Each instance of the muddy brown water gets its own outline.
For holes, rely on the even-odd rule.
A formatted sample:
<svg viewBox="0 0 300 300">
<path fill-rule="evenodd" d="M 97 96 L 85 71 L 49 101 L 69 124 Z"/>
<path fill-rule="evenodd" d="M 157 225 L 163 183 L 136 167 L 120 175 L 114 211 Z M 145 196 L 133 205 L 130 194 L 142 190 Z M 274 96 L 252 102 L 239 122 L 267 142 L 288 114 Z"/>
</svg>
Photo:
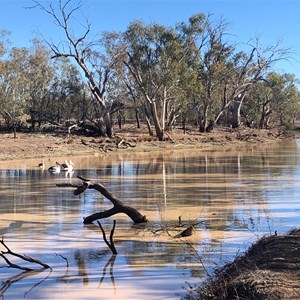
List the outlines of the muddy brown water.
<svg viewBox="0 0 300 300">
<path fill-rule="evenodd" d="M 118 155 L 112 156 L 103 155 L 71 158 L 75 165 L 74 173 L 51 174 L 46 170 L 58 160 L 62 162 L 70 157 L 44 160 L 45 170 L 38 168 L 39 160 L 0 162 L 0 234 L 12 251 L 32 256 L 50 265 L 53 269 L 26 273 L 8 266 L 0 256 L 0 295 L 5 299 L 177 299 L 184 293 L 185 281 L 193 284 L 201 282 L 216 266 L 221 266 L 243 252 L 260 237 L 277 232 L 282 234 L 300 225 L 300 142 L 296 140 L 265 146 L 254 146 L 242 151 L 235 150 L 202 152 L 186 151 Z M 82 221 L 85 216 L 111 207 L 111 203 L 94 190 L 88 190 L 79 196 L 74 196 L 72 188 L 58 188 L 57 183 L 79 183 L 77 175 L 98 181 L 124 202 L 136 208 L 150 220 L 147 225 L 134 225 L 126 215 L 119 215 L 100 221 L 109 236 L 113 220 L 117 221 L 114 239 L 118 255 L 112 256 L 102 237 L 99 227 L 95 225 L 84 225 Z M 198 222 L 193 236 L 182 239 L 175 239 L 179 215 L 184 225 Z M 28 264 L 10 257 L 13 262 L 23 266 Z M 168 234 L 160 229 L 169 229 Z M 6 250 L 0 244 L 0 251 Z"/>
</svg>

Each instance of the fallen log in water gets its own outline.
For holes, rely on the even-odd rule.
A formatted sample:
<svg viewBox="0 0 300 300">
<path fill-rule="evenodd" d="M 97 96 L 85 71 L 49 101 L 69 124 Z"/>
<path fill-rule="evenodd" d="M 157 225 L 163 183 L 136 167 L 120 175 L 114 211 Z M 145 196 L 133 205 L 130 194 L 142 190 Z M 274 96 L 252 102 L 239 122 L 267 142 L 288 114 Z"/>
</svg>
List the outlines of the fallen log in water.
<svg viewBox="0 0 300 300">
<path fill-rule="evenodd" d="M 111 209 L 104 211 L 98 212 L 84 218 L 84 224 L 89 224 L 96 220 L 101 219 L 107 218 L 114 215 L 119 213 L 123 213 L 132 219 L 134 223 L 143 223 L 148 221 L 146 216 L 142 215 L 138 210 L 130 206 L 126 205 L 114 195 L 109 191 L 100 183 L 94 183 L 90 180 L 80 176 L 76 176 L 83 181 L 80 185 L 76 185 L 68 183 L 57 184 L 58 187 L 75 187 L 74 194 L 78 195 L 82 193 L 87 189 L 93 189 L 99 192 L 105 197 L 112 202 L 113 206 Z"/>
</svg>

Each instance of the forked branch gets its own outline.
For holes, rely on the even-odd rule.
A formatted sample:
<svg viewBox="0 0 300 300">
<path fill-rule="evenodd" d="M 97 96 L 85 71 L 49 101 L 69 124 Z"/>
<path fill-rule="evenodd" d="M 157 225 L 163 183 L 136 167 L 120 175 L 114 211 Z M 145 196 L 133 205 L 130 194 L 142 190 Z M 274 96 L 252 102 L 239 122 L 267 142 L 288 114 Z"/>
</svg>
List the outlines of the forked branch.
<svg viewBox="0 0 300 300">
<path fill-rule="evenodd" d="M 1 244 L 5 247 L 7 251 L 0 251 L 0 257 L 2 257 L 8 265 L 10 267 L 19 269 L 27 271 L 32 271 L 36 269 L 21 266 L 13 263 L 8 259 L 6 255 L 9 255 L 17 257 L 23 260 L 31 263 L 35 263 L 42 266 L 42 267 L 46 269 L 51 268 L 49 265 L 39 260 L 26 255 L 22 255 L 14 252 L 10 250 L 8 246 L 5 244 L 3 236 L 2 235 L 2 239 L 0 241 Z"/>
<path fill-rule="evenodd" d="M 92 181 L 81 176 L 76 176 L 83 181 L 80 185 L 76 185 L 68 183 L 57 184 L 58 187 L 75 187 L 74 194 L 78 195 L 82 193 L 87 189 L 93 189 L 99 192 L 105 197 L 112 202 L 113 206 L 111 209 L 104 211 L 95 213 L 91 215 L 84 218 L 84 224 L 88 224 L 98 219 L 108 218 L 109 217 L 119 213 L 124 213 L 133 220 L 134 223 L 143 223 L 148 221 L 146 216 L 142 215 L 138 210 L 130 206 L 126 205 L 113 194 L 105 188 L 102 184 L 98 183 L 93 183 Z"/>
<path fill-rule="evenodd" d="M 112 252 L 114 254 L 118 254 L 114 244 L 113 237 L 116 224 L 116 220 L 114 220 L 113 225 L 113 227 L 110 234 L 110 242 L 107 240 L 105 231 L 104 230 L 100 222 L 98 220 L 97 222 L 102 232 L 103 236 L 103 238 L 105 242 Z"/>
</svg>

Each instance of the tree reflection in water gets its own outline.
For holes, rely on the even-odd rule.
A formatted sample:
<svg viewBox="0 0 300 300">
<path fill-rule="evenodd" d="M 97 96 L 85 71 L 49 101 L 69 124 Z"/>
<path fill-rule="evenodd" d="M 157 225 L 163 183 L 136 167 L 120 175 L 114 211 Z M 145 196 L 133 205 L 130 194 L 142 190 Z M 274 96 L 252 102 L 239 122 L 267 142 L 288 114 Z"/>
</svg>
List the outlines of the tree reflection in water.
<svg viewBox="0 0 300 300">
<path fill-rule="evenodd" d="M 178 292 L 185 281 L 198 282 L 207 276 L 199 262 L 199 256 L 210 273 L 218 265 L 222 265 L 249 247 L 258 237 L 276 230 L 280 233 L 296 227 L 299 223 L 299 187 L 300 175 L 299 142 L 281 144 L 238 150 L 205 152 L 201 151 L 170 152 L 164 151 L 154 154 L 126 154 L 112 157 L 104 155 L 74 158 L 76 165 L 76 173 L 88 178 L 98 180 L 127 204 L 140 210 L 147 216 L 151 224 L 158 224 L 160 229 L 165 225 L 177 223 L 180 215 L 185 223 L 195 220 L 201 222 L 197 228 L 191 244 L 162 236 L 144 235 L 144 227 L 134 227 L 127 216 L 117 215 L 118 225 L 114 236 L 119 255 L 113 259 L 109 249 L 103 251 L 100 247 L 106 248 L 104 242 L 98 246 L 97 242 L 101 240 L 100 229 L 94 224 L 95 231 L 90 231 L 82 223 L 85 216 L 96 211 L 108 209 L 111 203 L 91 191 L 76 198 L 69 189 L 61 190 L 54 185 L 59 182 L 76 182 L 75 178 L 66 178 L 60 175 L 54 177 L 36 168 L 38 162 L 21 162 L 14 171 L 12 163 L 8 169 L 0 169 L 0 234 L 7 234 L 8 241 L 26 252 L 33 250 L 52 264 L 61 273 L 52 273 L 55 283 L 49 279 L 49 284 L 39 285 L 42 293 L 52 299 L 61 299 L 59 293 L 63 293 L 70 298 L 80 292 L 88 298 L 97 299 L 95 295 L 91 295 L 97 286 L 108 299 L 116 291 L 122 291 L 121 299 L 130 299 L 137 298 L 135 293 L 140 292 L 142 296 L 138 299 L 152 299 L 172 298 L 173 292 Z M 70 267 L 67 271 L 59 269 L 59 263 L 51 257 L 52 253 L 61 251 L 64 256 L 70 257 Z M 6 290 L 6 298 L 11 292 L 9 280 L 2 288 Z M 111 229 L 111 219 L 102 221 L 104 226 Z M 14 289 L 22 294 L 22 287 L 15 285 Z M 144 283 L 132 287 L 136 279 Z M 10 278 L 12 273 L 9 269 L 5 275 Z M 24 282 L 26 289 L 33 282 Z M 55 284 L 55 296 L 51 285 Z M 150 294 L 156 288 L 157 294 Z"/>
<path fill-rule="evenodd" d="M 105 277 L 106 273 L 107 267 L 110 266 L 110 278 L 113 286 L 114 292 L 115 293 L 116 293 L 116 289 L 115 282 L 114 274 L 113 273 L 114 265 L 116 258 L 117 255 L 116 254 L 112 254 L 112 255 L 103 268 L 103 271 L 102 276 L 99 283 L 98 288 L 100 288 L 103 281 Z"/>
<path fill-rule="evenodd" d="M 13 288 L 13 285 L 18 282 L 28 277 L 33 277 L 36 275 L 43 273 L 46 270 L 42 269 L 44 270 L 39 270 L 25 271 L 16 275 L 10 277 L 4 281 L 2 283 L 0 289 L 0 298 L 1 296 L 4 300 L 5 293 L 10 287 Z M 48 279 L 52 271 L 51 269 L 50 272 L 44 278 L 39 280 L 27 290 L 24 294 L 24 298 L 36 287 L 41 284 Z"/>
</svg>

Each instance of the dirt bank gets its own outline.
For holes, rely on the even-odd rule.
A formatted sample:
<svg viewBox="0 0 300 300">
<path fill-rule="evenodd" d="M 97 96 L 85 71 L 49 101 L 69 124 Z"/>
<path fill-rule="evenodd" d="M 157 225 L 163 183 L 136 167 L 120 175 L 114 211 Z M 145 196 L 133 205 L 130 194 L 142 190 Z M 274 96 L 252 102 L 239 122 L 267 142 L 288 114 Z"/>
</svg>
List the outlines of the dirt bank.
<svg viewBox="0 0 300 300">
<path fill-rule="evenodd" d="M 280 236 L 274 235 L 262 238 L 256 243 L 242 256 L 222 268 L 202 286 L 195 290 L 190 290 L 189 295 L 184 299 L 198 299 L 209 300 L 216 299 L 221 300 L 244 299 L 255 299 L 274 300 L 279 299 L 283 300 L 300 299 L 300 229 L 294 229 L 286 235 Z"/>
<path fill-rule="evenodd" d="M 200 133 L 195 129 L 191 129 L 184 133 L 182 130 L 176 130 L 168 134 L 167 142 L 159 142 L 154 137 L 150 137 L 145 127 L 138 129 L 132 126 L 127 126 L 120 130 L 116 130 L 116 138 L 111 140 L 103 138 L 62 134 L 26 133 L 18 133 L 16 138 L 10 133 L 0 133 L 0 161 L 31 158 L 45 158 L 65 156 L 72 156 L 99 153 L 104 152 L 108 153 L 158 151 L 163 150 L 185 149 L 192 148 L 201 150 L 208 150 L 212 149 L 216 150 L 226 147 L 231 148 L 242 147 L 249 144 L 273 142 L 279 139 L 292 137 L 277 129 L 267 130 L 258 130 L 246 128 L 241 128 L 237 130 L 232 130 L 224 128 L 218 128 L 209 133 Z"/>
</svg>

